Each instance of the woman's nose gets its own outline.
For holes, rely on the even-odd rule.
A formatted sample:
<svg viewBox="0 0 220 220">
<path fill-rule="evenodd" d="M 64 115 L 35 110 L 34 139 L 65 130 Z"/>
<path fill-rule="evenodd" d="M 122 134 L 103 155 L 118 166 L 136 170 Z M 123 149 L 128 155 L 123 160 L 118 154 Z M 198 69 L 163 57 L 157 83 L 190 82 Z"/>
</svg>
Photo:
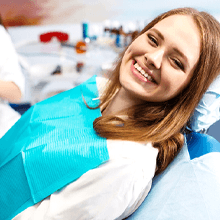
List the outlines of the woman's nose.
<svg viewBox="0 0 220 220">
<path fill-rule="evenodd" d="M 153 51 L 149 52 L 148 52 L 144 55 L 146 60 L 147 65 L 155 67 L 157 69 L 159 69 L 161 66 L 163 58 L 164 52 L 165 51 L 161 48 L 158 48 Z"/>
</svg>

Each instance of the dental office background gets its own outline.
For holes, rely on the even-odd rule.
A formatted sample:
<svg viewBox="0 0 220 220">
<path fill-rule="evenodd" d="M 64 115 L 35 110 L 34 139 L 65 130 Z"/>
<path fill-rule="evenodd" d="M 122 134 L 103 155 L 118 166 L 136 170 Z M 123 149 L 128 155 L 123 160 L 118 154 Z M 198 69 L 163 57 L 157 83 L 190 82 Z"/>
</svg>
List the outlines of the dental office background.
<svg viewBox="0 0 220 220">
<path fill-rule="evenodd" d="M 168 10 L 179 7 L 194 7 L 200 10 L 206 11 L 212 14 L 216 19 L 220 21 L 220 0 L 152 0 L 0 0 L 0 13 L 6 27 L 17 27 L 33 25 L 31 26 L 41 26 L 79 23 L 86 21 L 93 23 L 102 23 L 108 21 L 119 24 L 132 22 L 143 27 L 149 21 L 161 13 Z M 220 141 L 219 135 L 220 127 L 220 120 L 209 129 L 209 133 L 215 137 L 216 139 Z"/>
<path fill-rule="evenodd" d="M 102 22 L 105 20 L 112 20 L 120 22 L 133 21 L 144 21 L 146 22 L 166 10 L 178 7 L 195 7 L 200 10 L 204 10 L 210 13 L 220 20 L 220 0 L 183 0 L 179 1 L 171 0 L 120 0 L 9 0 L 0 0 L 0 13 L 4 21 L 6 26 L 36 25 L 49 25 L 53 24 L 76 23 L 86 20 L 90 22 Z"/>
</svg>

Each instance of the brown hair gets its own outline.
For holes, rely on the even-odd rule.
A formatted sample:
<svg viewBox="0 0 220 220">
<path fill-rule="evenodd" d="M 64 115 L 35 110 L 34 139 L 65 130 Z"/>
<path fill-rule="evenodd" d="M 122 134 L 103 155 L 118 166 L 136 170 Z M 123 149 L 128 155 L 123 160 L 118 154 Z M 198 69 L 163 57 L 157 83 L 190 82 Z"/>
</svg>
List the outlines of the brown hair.
<svg viewBox="0 0 220 220">
<path fill-rule="evenodd" d="M 220 71 L 220 25 L 217 20 L 206 12 L 200 12 L 191 8 L 179 8 L 164 13 L 156 18 L 145 27 L 137 37 L 139 36 L 151 28 L 160 21 L 169 16 L 176 15 L 190 15 L 196 23 L 201 36 L 201 48 L 200 57 L 196 68 L 190 82 L 182 92 L 170 100 L 158 103 L 149 102 L 131 107 L 123 112 L 129 117 L 126 119 L 122 119 L 116 116 L 108 115 L 97 118 L 94 122 L 94 128 L 99 135 L 106 138 L 136 141 L 145 141 L 152 142 L 154 147 L 158 148 L 159 152 L 157 160 L 157 174 L 163 171 L 178 153 L 184 143 L 181 132 L 184 130 L 186 124 L 203 95 L 211 83 L 217 76 Z M 122 58 L 126 50 L 120 55 L 115 67 L 111 72 L 111 77 L 101 99 L 100 106 L 102 109 L 106 107 L 121 86 L 119 80 L 119 72 Z"/>
</svg>

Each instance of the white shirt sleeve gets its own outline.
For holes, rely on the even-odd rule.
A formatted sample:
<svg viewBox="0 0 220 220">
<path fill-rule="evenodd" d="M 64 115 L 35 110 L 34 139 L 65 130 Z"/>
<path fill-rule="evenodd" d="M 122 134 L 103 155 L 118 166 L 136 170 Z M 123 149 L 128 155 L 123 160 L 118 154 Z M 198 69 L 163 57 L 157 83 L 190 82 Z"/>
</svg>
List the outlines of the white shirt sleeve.
<svg viewBox="0 0 220 220">
<path fill-rule="evenodd" d="M 10 37 L 6 30 L 5 29 L 1 24 L 0 26 L 0 46 L 1 50 L 0 55 L 0 78 L 1 80 L 10 81 L 14 82 L 19 88 L 20 89 L 22 94 L 24 94 L 25 82 L 25 80 L 18 61 L 18 57 Z"/>
<path fill-rule="evenodd" d="M 114 141 L 108 140 L 107 144 L 109 152 L 110 160 L 97 168 L 89 171 L 82 176 L 77 180 L 58 191 L 53 194 L 39 203 L 25 210 L 14 218 L 14 220 L 50 220 L 54 219 L 59 220 L 63 219 L 68 220 L 103 220 L 124 219 L 134 212 L 140 205 L 150 190 L 152 179 L 154 175 L 156 166 L 156 158 L 158 153 L 157 149 L 153 148 L 151 144 L 143 145 L 143 144 L 126 141 Z"/>
</svg>

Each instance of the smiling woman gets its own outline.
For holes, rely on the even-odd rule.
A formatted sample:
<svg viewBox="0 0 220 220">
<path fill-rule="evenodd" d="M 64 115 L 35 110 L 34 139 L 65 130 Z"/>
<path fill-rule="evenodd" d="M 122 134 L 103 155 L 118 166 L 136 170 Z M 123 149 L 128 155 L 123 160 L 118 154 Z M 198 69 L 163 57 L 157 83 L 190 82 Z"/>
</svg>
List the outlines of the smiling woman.
<svg viewBox="0 0 220 220">
<path fill-rule="evenodd" d="M 124 92 L 129 92 L 130 96 L 126 97 L 134 96 L 135 104 L 143 103 L 144 101 L 157 102 L 166 101 L 174 97 L 182 91 L 189 82 L 199 59 L 201 39 L 199 31 L 191 16 L 174 15 L 164 19 L 153 27 L 155 28 L 150 29 L 138 37 L 129 47 L 126 51 L 122 60 L 120 71 L 120 82 Z M 190 35 L 188 34 L 190 29 Z"/>
<path fill-rule="evenodd" d="M 220 71 L 220 25 L 211 15 L 189 8 L 182 8 L 169 11 L 159 16 L 147 25 L 137 37 L 120 56 L 118 61 L 112 71 L 110 81 L 94 77 L 76 88 L 52 97 L 37 104 L 27 111 L 15 125 L 0 141 L 0 205 L 0 213 L 4 214 L 3 219 L 23 220 L 28 219 L 85 219 L 125 219 L 138 208 L 149 192 L 154 175 L 162 172 L 176 156 L 184 144 L 184 137 L 185 127 L 200 99 Z"/>
<path fill-rule="evenodd" d="M 218 75 L 220 71 L 220 63 L 215 61 L 220 59 L 220 47 L 218 46 L 220 41 L 220 29 L 218 21 L 206 12 L 199 12 L 191 8 L 181 8 L 169 11 L 159 16 L 151 22 L 143 29 L 139 35 L 124 52 L 120 56 L 117 64 L 112 71 L 111 79 L 101 99 L 101 109 L 103 109 L 103 117 L 96 119 L 94 123 L 95 130 L 102 136 L 109 138 L 137 141 L 151 141 L 159 150 L 159 154 L 157 158 L 157 174 L 165 169 L 179 151 L 184 142 L 180 132 L 184 129 L 199 101 L 211 83 Z M 152 76 L 153 81 L 146 79 L 144 75 Z M 115 123 L 124 125 L 119 127 L 114 126 Z M 126 119 L 119 117 L 118 116 L 126 115 Z"/>
</svg>

